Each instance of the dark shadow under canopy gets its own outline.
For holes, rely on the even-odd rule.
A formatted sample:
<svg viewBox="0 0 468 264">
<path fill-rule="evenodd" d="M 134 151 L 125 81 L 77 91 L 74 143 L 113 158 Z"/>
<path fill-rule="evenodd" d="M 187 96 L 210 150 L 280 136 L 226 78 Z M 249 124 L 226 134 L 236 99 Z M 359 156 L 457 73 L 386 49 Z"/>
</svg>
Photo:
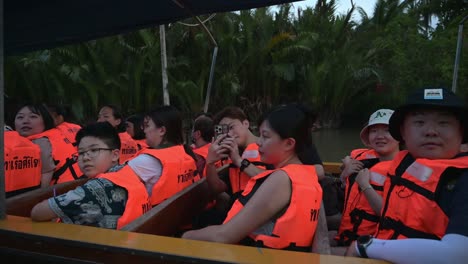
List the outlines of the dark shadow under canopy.
<svg viewBox="0 0 468 264">
<path fill-rule="evenodd" d="M 248 9 L 297 1 L 298 0 L 73 0 L 69 1 L 49 0 L 36 1 L 28 0 L 4 0 L 4 54 L 8 55 L 56 47 L 62 45 L 71 44 L 122 33 L 169 23 L 197 15 Z"/>
</svg>

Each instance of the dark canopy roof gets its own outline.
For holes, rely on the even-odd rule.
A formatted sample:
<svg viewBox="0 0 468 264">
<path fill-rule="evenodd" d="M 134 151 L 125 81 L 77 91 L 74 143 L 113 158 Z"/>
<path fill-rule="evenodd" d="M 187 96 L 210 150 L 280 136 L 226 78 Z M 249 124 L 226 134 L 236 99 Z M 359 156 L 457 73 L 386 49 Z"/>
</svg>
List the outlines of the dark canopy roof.
<svg viewBox="0 0 468 264">
<path fill-rule="evenodd" d="M 50 48 L 61 45 L 85 41 L 102 37 L 136 30 L 144 28 L 172 22 L 196 15 L 247 9 L 296 1 L 299 0 L 5 0 L 4 5 L 4 23 L 5 27 L 4 46 L 6 55 L 17 53 Z"/>
</svg>

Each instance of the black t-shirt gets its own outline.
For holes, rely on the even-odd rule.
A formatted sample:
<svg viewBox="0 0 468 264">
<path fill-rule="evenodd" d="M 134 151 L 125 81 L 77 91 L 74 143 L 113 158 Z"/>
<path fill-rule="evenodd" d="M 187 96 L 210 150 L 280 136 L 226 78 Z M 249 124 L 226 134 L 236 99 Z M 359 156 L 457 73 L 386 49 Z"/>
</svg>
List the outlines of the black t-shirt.
<svg viewBox="0 0 468 264">
<path fill-rule="evenodd" d="M 442 186 L 443 186 L 438 197 L 437 202 L 441 208 L 447 215 L 449 219 L 449 222 L 446 230 L 446 234 L 458 234 L 468 236 L 468 171 L 466 171 L 456 179 L 450 179 L 445 182 Z"/>
<path fill-rule="evenodd" d="M 315 145 L 312 144 L 312 145 L 306 147 L 304 151 L 303 152 L 299 154 L 299 158 L 303 164 L 310 165 L 315 165 L 317 164 L 322 165 L 322 161 L 319 155 L 315 146 Z"/>
</svg>

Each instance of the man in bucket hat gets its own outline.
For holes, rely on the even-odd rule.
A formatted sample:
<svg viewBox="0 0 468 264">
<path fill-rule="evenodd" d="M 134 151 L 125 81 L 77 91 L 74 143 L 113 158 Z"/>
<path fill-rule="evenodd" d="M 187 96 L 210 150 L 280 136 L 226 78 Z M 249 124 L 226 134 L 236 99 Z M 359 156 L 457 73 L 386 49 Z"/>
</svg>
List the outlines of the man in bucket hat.
<svg viewBox="0 0 468 264">
<path fill-rule="evenodd" d="M 348 247 L 347 255 L 381 259 L 396 263 L 465 263 L 468 258 L 467 246 L 468 242 L 468 153 L 460 153 L 460 145 L 467 140 L 466 117 L 466 107 L 463 101 L 450 91 L 442 88 L 434 89 L 417 89 L 408 96 L 406 103 L 397 109 L 391 117 L 389 126 L 391 135 L 405 144 L 407 149 L 398 153 L 391 164 L 384 192 L 384 202 L 381 213 L 381 219 L 375 238 L 369 235 L 360 237 Z"/>
</svg>

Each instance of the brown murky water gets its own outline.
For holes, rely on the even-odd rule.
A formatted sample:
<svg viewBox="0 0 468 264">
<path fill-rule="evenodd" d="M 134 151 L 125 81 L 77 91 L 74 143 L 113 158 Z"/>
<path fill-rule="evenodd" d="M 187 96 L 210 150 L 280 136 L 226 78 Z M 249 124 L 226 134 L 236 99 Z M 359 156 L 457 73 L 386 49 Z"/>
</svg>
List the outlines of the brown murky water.
<svg viewBox="0 0 468 264">
<path fill-rule="evenodd" d="M 338 129 L 321 129 L 317 131 L 313 132 L 313 141 L 316 146 L 322 161 L 335 162 L 340 162 L 343 157 L 349 154 L 351 150 L 365 147 L 362 143 L 359 136 L 360 128 L 342 128 Z"/>
</svg>

